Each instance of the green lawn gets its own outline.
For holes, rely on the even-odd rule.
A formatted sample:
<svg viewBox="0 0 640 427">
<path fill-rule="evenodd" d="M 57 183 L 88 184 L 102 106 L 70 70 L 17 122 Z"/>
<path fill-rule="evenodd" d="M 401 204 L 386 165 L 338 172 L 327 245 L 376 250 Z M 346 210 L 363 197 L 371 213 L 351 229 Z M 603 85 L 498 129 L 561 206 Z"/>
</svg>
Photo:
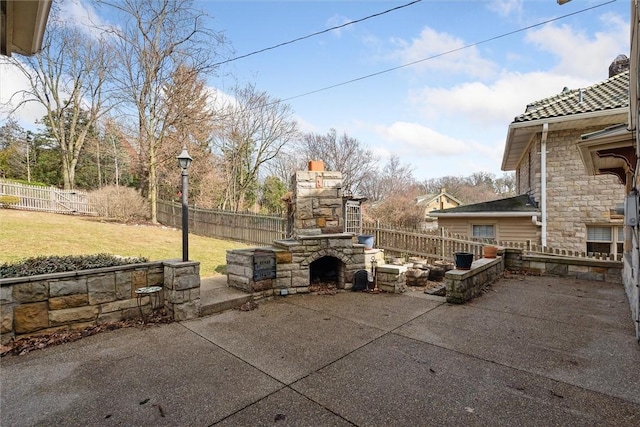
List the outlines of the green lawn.
<svg viewBox="0 0 640 427">
<path fill-rule="evenodd" d="M 182 237 L 181 230 L 161 226 L 143 225 L 132 225 L 109 222 L 95 218 L 6 209 L 0 209 L 0 263 L 12 262 L 25 258 L 43 255 L 81 255 L 103 253 L 125 256 L 142 256 L 154 261 L 169 259 L 180 259 L 182 255 Z M 198 236 L 189 234 L 189 259 L 201 262 L 200 270 L 202 278 L 217 275 L 226 264 L 226 253 L 227 249 L 244 248 L 245 244 Z"/>
</svg>

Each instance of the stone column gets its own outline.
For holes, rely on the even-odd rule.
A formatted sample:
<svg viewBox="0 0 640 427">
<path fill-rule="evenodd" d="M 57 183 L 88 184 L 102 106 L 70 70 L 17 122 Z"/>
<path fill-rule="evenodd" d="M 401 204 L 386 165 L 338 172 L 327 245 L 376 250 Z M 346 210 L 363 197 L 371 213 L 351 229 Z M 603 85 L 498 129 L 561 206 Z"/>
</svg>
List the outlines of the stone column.
<svg viewBox="0 0 640 427">
<path fill-rule="evenodd" d="M 200 273 L 199 275 L 200 262 L 190 261 L 169 260 L 164 262 L 164 294 L 165 307 L 174 320 L 179 321 L 191 319 L 199 317 L 201 304 L 200 297 Z"/>
</svg>

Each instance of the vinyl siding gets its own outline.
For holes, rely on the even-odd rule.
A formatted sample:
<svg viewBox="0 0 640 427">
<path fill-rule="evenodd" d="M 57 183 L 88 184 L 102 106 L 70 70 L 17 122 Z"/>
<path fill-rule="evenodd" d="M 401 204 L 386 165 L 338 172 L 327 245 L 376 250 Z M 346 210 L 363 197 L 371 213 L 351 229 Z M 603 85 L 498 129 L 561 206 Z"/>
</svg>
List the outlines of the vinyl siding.
<svg viewBox="0 0 640 427">
<path fill-rule="evenodd" d="M 438 222 L 439 226 L 449 232 L 470 236 L 472 233 L 472 225 L 482 225 L 487 224 L 494 225 L 495 239 L 499 241 L 525 242 L 530 240 L 534 243 L 539 243 L 540 235 L 540 228 L 533 224 L 531 217 L 519 217 L 515 218 L 507 217 L 502 218 L 498 217 L 489 218 L 485 217 L 481 217 L 475 218 L 471 217 L 457 218 L 449 218 L 439 217 Z"/>
</svg>

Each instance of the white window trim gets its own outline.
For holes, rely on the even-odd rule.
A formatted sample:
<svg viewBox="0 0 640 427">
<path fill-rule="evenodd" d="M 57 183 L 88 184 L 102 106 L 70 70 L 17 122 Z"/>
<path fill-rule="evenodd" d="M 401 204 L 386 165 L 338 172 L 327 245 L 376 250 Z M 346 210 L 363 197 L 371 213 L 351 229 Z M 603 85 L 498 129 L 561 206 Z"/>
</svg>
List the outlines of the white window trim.
<svg viewBox="0 0 640 427">
<path fill-rule="evenodd" d="M 588 243 L 609 243 L 609 253 L 615 256 L 623 255 L 617 252 L 617 244 L 624 244 L 624 231 L 622 231 L 622 240 L 619 239 L 619 230 L 623 230 L 624 226 L 621 224 L 613 224 L 609 223 L 605 224 L 599 224 L 586 224 L 585 229 L 585 250 Z M 611 240 L 589 240 L 588 237 L 589 233 L 588 230 L 590 227 L 605 228 L 611 228 Z"/>
<path fill-rule="evenodd" d="M 473 238 L 481 238 L 498 240 L 498 227 L 497 222 L 493 221 L 492 222 L 486 221 L 475 221 L 470 223 L 469 224 L 469 235 Z M 474 236 L 473 232 L 474 230 L 474 226 L 492 226 L 493 230 L 494 236 L 490 237 L 486 237 Z"/>
</svg>

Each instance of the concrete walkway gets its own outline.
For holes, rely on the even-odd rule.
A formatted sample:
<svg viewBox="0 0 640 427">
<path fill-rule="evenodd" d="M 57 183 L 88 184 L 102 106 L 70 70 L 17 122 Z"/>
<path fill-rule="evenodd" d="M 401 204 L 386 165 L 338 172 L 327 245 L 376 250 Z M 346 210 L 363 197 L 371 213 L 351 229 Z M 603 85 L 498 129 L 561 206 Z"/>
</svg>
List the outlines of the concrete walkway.
<svg viewBox="0 0 640 427">
<path fill-rule="evenodd" d="M 513 426 L 569 425 L 584 426 L 640 426 L 640 348 L 634 336 L 630 311 L 621 285 L 553 278 L 512 276 L 501 280 L 480 297 L 465 305 L 455 306 L 417 291 L 402 295 L 343 292 L 336 295 L 293 295 L 261 303 L 258 309 L 245 312 L 234 310 L 190 321 L 142 329 L 131 328 L 100 334 L 75 342 L 19 356 L 4 357 L 1 362 L 0 424 L 10 426 L 34 425 L 263 426 Z"/>
</svg>

